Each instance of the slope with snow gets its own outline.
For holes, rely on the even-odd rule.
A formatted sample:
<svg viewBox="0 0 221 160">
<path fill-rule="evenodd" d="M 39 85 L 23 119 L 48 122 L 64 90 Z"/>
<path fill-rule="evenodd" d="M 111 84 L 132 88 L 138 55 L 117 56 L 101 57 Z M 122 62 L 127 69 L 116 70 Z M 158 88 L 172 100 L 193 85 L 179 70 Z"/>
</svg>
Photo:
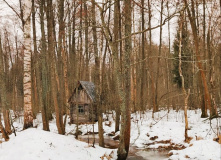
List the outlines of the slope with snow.
<svg viewBox="0 0 221 160">
<path fill-rule="evenodd" d="M 98 147 L 100 146 L 90 147 L 87 143 L 81 142 L 70 136 L 66 136 L 57 134 L 56 133 L 48 132 L 38 129 L 32 128 L 18 133 L 18 137 L 11 136 L 10 141 L 2 143 L 0 149 L 0 160 L 16 160 L 14 159 L 22 160 L 69 160 L 73 159 L 80 160 L 97 160 L 104 155 L 108 156 L 115 157 L 116 160 L 116 150 L 114 150 Z"/>
</svg>

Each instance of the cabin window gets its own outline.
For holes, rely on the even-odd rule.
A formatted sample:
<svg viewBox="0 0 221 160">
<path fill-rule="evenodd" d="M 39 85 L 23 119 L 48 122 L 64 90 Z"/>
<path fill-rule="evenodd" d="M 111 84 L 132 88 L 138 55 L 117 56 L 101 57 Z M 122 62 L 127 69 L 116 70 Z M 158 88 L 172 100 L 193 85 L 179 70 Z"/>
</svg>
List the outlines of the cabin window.
<svg viewBox="0 0 221 160">
<path fill-rule="evenodd" d="M 79 114 L 84 114 L 84 107 L 82 106 L 78 106 L 78 110 Z"/>
</svg>

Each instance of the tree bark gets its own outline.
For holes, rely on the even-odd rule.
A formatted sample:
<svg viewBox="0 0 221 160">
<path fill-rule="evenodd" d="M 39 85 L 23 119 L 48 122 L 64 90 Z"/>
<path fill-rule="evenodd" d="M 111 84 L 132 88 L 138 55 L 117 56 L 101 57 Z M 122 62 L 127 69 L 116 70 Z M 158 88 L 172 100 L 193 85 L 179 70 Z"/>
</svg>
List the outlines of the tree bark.
<svg viewBox="0 0 221 160">
<path fill-rule="evenodd" d="M 4 139 L 6 140 L 4 141 L 8 141 L 9 139 L 9 137 L 5 130 L 3 125 L 2 124 L 2 123 L 0 118 L 0 129 Z M 0 117 L 1 119 L 1 115 Z"/>
<path fill-rule="evenodd" d="M 161 63 L 161 59 L 162 45 L 162 30 L 163 14 L 163 4 L 164 0 L 161 0 L 161 4 L 160 19 L 160 41 L 159 48 L 158 57 L 157 66 L 156 81 L 155 97 L 155 105 L 156 103 L 154 110 L 154 112 L 158 112 L 159 108 L 158 99 L 158 88 L 159 84 L 158 83 L 160 71 L 161 65 L 160 67 Z"/>
<path fill-rule="evenodd" d="M 149 57 L 153 56 L 152 55 L 152 30 L 149 30 L 149 51 L 148 58 L 149 60 L 148 67 L 150 71 L 151 86 L 152 96 L 153 114 L 154 112 L 155 107 L 156 109 L 156 102 L 155 97 L 156 99 L 155 94 L 156 94 L 155 91 L 155 84 L 153 72 L 153 67 L 152 69 L 153 63 L 153 59 Z M 152 17 L 151 6 L 150 0 L 148 0 L 148 8 L 149 10 L 148 15 L 149 13 L 148 21 L 148 25 L 150 29 L 151 27 L 151 21 Z M 154 117 L 154 114 L 153 115 Z"/>
<path fill-rule="evenodd" d="M 121 107 L 121 126 L 120 137 L 120 141 L 118 149 L 118 160 L 124 160 L 127 158 L 129 150 L 130 140 L 130 130 L 131 124 L 130 115 L 131 117 L 130 109 L 131 111 L 130 104 L 130 88 L 131 90 L 130 84 L 131 80 L 130 79 L 130 58 L 132 50 L 131 32 L 131 10 L 132 12 L 131 4 L 131 0 L 124 0 L 124 7 L 125 5 L 124 12 L 125 20 L 124 33 L 126 37 L 128 36 L 128 38 L 125 39 L 125 54 L 124 61 L 125 61 L 123 70 L 125 85 L 125 89 L 124 91 L 125 93 L 122 100 L 123 100 L 123 104 Z"/>
<path fill-rule="evenodd" d="M 181 56 L 182 50 L 182 36 L 183 22 L 184 24 L 183 19 L 183 13 L 181 12 L 180 24 L 179 28 L 180 26 L 179 33 L 179 73 L 181 78 L 182 84 L 182 89 L 184 96 L 185 94 L 184 103 L 184 109 L 185 125 L 185 129 L 184 133 L 185 137 L 185 142 L 188 142 L 189 139 L 188 134 L 188 120 L 187 115 L 188 103 L 188 99 L 190 94 L 190 90 L 189 88 L 188 93 L 186 92 L 184 80 L 185 80 L 182 72 L 182 54 Z"/>
<path fill-rule="evenodd" d="M 141 97 L 140 102 L 140 106 L 142 111 L 144 111 L 146 107 L 146 100 L 145 102 L 146 96 L 145 92 L 146 90 L 146 67 L 145 63 L 146 65 L 145 57 L 146 59 L 145 50 L 145 34 L 146 33 L 142 32 L 142 38 L 141 53 L 142 51 L 141 56 L 142 56 L 141 59 L 142 60 L 141 65 L 142 74 L 141 75 L 141 80 L 140 97 Z M 145 28 L 145 19 L 144 15 L 145 17 L 144 10 L 144 0 L 141 0 L 141 17 L 142 21 L 141 28 L 143 31 Z"/>
<path fill-rule="evenodd" d="M 100 103 L 101 103 L 100 100 L 100 62 L 98 53 L 97 42 L 96 24 L 95 0 L 93 0 L 92 3 L 92 25 L 93 37 L 94 47 L 95 65 L 95 77 L 96 95 L 96 104 L 98 115 L 98 121 L 99 139 L 99 146 L 104 147 L 103 127 L 102 107 Z"/>
<path fill-rule="evenodd" d="M 50 65 L 50 75 L 51 91 L 53 103 L 55 108 L 56 116 L 56 124 L 58 129 L 58 133 L 61 134 L 65 134 L 64 126 L 63 122 L 63 118 L 61 110 L 62 109 L 61 106 L 58 105 L 58 99 L 57 95 L 58 91 L 58 85 L 56 77 L 57 77 L 56 68 L 55 54 L 54 41 L 53 23 L 53 13 L 52 0 L 47 0 L 47 11 L 46 13 L 47 17 L 47 21 L 48 39 L 48 53 L 51 60 L 49 63 Z"/>
<path fill-rule="evenodd" d="M 31 1 L 25 0 L 22 7 L 23 7 L 24 21 L 24 23 L 25 21 L 23 30 L 24 36 L 24 77 L 23 81 L 24 99 L 24 124 L 23 128 L 26 129 L 30 127 L 33 127 L 33 120 L 32 105 L 31 98 L 32 100 L 31 81 L 31 34 L 31 24 L 30 20 L 31 10 L 32 5 Z"/>
<path fill-rule="evenodd" d="M 5 128 L 2 128 L 7 135 L 4 135 L 5 136 L 12 133 L 11 128 L 9 114 L 8 103 L 9 103 L 7 98 L 6 81 L 6 74 L 4 68 L 5 68 L 4 65 L 3 54 L 1 38 L 0 39 L 0 86 L 1 90 L 0 94 L 1 104 L 3 115 L 4 120 Z M 0 120 L 1 122 L 1 118 Z"/>
<path fill-rule="evenodd" d="M 49 117 L 48 119 L 49 111 L 49 103 L 48 105 L 47 100 L 49 98 L 47 95 L 48 89 L 47 67 L 47 65 L 46 60 L 47 62 L 46 40 L 45 36 L 44 19 L 44 12 L 45 0 L 42 0 L 40 3 L 40 16 L 41 34 L 41 38 L 42 43 L 41 44 L 42 50 L 41 55 L 42 59 L 40 63 L 37 65 L 41 65 L 42 67 L 42 83 L 41 87 L 42 87 L 39 97 L 41 99 L 39 99 L 41 106 L 42 117 L 43 125 L 43 130 L 47 131 L 51 130 L 49 128 Z M 39 70 L 38 72 L 40 72 Z M 38 85 L 40 85 L 39 83 Z"/>
<path fill-rule="evenodd" d="M 86 63 L 85 70 L 85 80 L 88 81 L 89 79 L 89 59 L 88 44 L 89 44 L 88 39 L 88 33 L 89 35 L 88 26 L 89 28 L 88 23 L 88 15 L 87 2 L 88 1 L 84 0 L 84 6 L 85 20 L 84 18 L 85 24 L 85 49 L 86 61 L 85 65 Z"/>
<path fill-rule="evenodd" d="M 114 40 L 115 40 L 113 44 L 114 50 L 113 49 L 114 54 L 118 55 L 118 42 L 115 41 L 119 38 L 119 19 L 120 15 L 119 4 L 119 0 L 115 0 L 114 7 L 114 26 L 113 30 L 114 36 Z M 115 107 L 116 116 L 115 123 L 115 132 L 119 131 L 120 114 L 120 110 L 118 104 L 114 103 Z M 117 87 L 114 83 L 114 93 L 116 93 L 116 86 Z M 116 94 L 116 98 L 119 99 L 118 95 Z M 113 62 L 113 65 L 117 65 L 115 64 L 117 63 Z M 115 80 L 116 78 L 117 77 L 112 78 Z M 116 76 L 114 73 L 113 76 Z M 115 60 L 114 58 L 113 60 L 114 62 Z M 116 60 L 119 61 L 119 59 Z"/>
</svg>

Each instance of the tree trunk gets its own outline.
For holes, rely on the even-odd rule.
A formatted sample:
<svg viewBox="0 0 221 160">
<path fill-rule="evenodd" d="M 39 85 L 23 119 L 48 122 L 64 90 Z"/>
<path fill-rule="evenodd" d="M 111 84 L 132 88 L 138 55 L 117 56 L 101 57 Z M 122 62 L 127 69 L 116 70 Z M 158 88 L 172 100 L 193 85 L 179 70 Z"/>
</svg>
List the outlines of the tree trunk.
<svg viewBox="0 0 221 160">
<path fill-rule="evenodd" d="M 205 97 L 205 104 L 209 107 L 206 107 L 210 109 L 210 117 L 217 116 L 217 113 L 212 113 L 212 107 L 210 95 L 208 88 L 207 81 L 206 83 L 206 78 L 201 61 L 201 56 L 199 52 L 199 42 L 197 32 L 197 28 L 195 20 L 195 10 L 193 5 L 195 1 L 191 0 L 192 4 L 191 11 L 192 9 L 192 16 L 187 2 L 187 0 L 184 0 L 188 15 L 190 21 L 191 27 L 193 34 L 194 44 L 195 48 L 196 56 L 198 62 L 197 63 L 200 71 L 201 79 L 203 84 Z"/>
<path fill-rule="evenodd" d="M 3 114 L 5 129 L 6 133 L 9 135 L 12 133 L 10 120 L 10 116 L 9 113 L 10 115 L 10 111 L 11 110 L 7 109 L 8 108 L 7 104 L 6 104 L 7 108 L 6 109 L 3 109 Z M 9 102 L 5 102 L 7 103 Z"/>
<path fill-rule="evenodd" d="M 2 124 L 1 119 L 0 120 L 0 130 L 2 134 L 2 136 L 5 140 L 6 141 L 10 140 L 9 139 L 9 137 L 5 130 L 3 125 Z M 0 117 L 1 118 L 1 116 Z"/>
<path fill-rule="evenodd" d="M 185 133 L 184 131 L 185 138 L 185 142 L 188 142 L 189 137 L 188 136 L 188 120 L 187 115 L 188 103 L 188 99 L 190 94 L 190 90 L 188 90 L 188 93 L 186 92 L 183 73 L 182 72 L 182 59 L 181 55 L 182 51 L 182 36 L 183 20 L 183 13 L 181 12 L 180 26 L 179 33 L 179 73 L 181 78 L 182 84 L 182 89 L 184 96 L 185 94 L 184 103 L 184 109 L 185 125 Z"/>
<path fill-rule="evenodd" d="M 119 4 L 119 0 L 115 0 L 114 7 L 114 26 L 113 31 L 114 35 L 114 39 L 115 41 L 113 47 L 114 46 L 113 54 L 119 55 L 118 54 L 118 42 L 116 42 L 117 39 L 118 41 L 119 35 L 119 19 L 120 15 Z M 115 103 L 114 102 L 116 115 L 115 124 L 115 132 L 119 131 L 120 114 L 120 110 L 118 105 L 119 104 Z M 114 85 L 114 94 L 116 91 L 116 87 L 118 86 Z M 116 98 L 119 99 L 118 95 L 116 93 Z M 116 65 L 116 63 L 115 62 L 112 64 L 115 65 Z M 116 77 L 112 78 L 115 80 Z M 113 61 L 114 61 L 116 61 L 115 60 L 114 58 Z M 118 61 L 120 60 L 118 59 L 116 60 Z M 113 76 L 115 76 L 114 73 Z"/>
<path fill-rule="evenodd" d="M 75 31 L 75 25 L 76 9 L 76 1 L 74 1 L 73 4 L 74 9 L 72 17 L 73 17 L 72 28 L 72 47 L 71 47 L 72 49 L 70 54 L 69 52 L 70 56 L 70 67 L 69 67 L 70 69 L 74 68 L 74 69 L 70 74 L 70 82 L 71 86 L 70 84 L 71 91 L 73 91 L 77 81 L 77 64 L 76 66 L 77 62 L 76 64 L 77 60 L 76 62 L 77 57 L 76 52 L 76 46 L 75 42 L 76 44 Z"/>
<path fill-rule="evenodd" d="M 100 100 L 100 62 L 98 53 L 97 42 L 96 24 L 95 5 L 95 0 L 93 0 L 92 3 L 92 21 L 93 39 L 94 47 L 95 65 L 95 77 L 96 95 L 96 104 L 98 115 L 98 121 L 99 139 L 99 146 L 104 147 L 103 127 L 102 121 L 103 122 L 102 112 L 102 108 Z"/>
<path fill-rule="evenodd" d="M 164 0 L 161 0 L 161 4 L 160 19 L 160 41 L 159 48 L 158 57 L 157 66 L 156 81 L 155 97 L 155 105 L 156 103 L 154 110 L 154 112 L 158 112 L 159 108 L 157 107 L 159 107 L 158 100 L 158 88 L 159 84 L 158 83 L 160 71 L 161 65 L 160 67 L 161 63 L 161 59 L 162 45 L 162 30 L 163 14 L 163 4 Z"/>
<path fill-rule="evenodd" d="M 141 65 L 142 74 L 141 75 L 141 80 L 140 97 L 141 97 L 140 102 L 140 106 L 142 111 L 144 111 L 146 107 L 146 96 L 145 92 L 146 88 L 146 67 L 145 63 L 146 65 L 145 57 L 146 59 L 145 50 L 145 32 L 142 32 L 142 40 L 141 51 L 142 49 L 141 57 L 142 55 L 141 60 L 142 60 Z M 144 13 L 144 0 L 141 0 L 141 17 L 142 21 L 141 28 L 143 30 L 145 29 L 144 24 L 145 26 Z"/>
<path fill-rule="evenodd" d="M 9 115 L 7 94 L 6 85 L 6 74 L 4 70 L 5 66 L 4 68 L 3 55 L 3 54 L 1 38 L 0 39 L 0 86 L 1 90 L 0 94 L 1 104 L 3 115 L 4 120 L 5 128 L 1 128 L 6 132 L 6 135 L 3 136 L 7 136 L 7 135 L 12 133 L 11 128 Z M 1 122 L 1 118 L 0 120 Z"/>
<path fill-rule="evenodd" d="M 89 58 L 88 45 L 89 41 L 88 43 L 88 33 L 89 35 L 88 26 L 88 13 L 87 6 L 87 2 L 88 1 L 84 0 L 84 4 L 85 20 L 85 51 L 86 59 L 85 74 L 85 80 L 88 81 L 89 79 Z"/>
<path fill-rule="evenodd" d="M 58 85 L 56 77 L 57 77 L 55 55 L 54 40 L 53 23 L 53 13 L 52 0 L 47 0 L 47 21 L 48 39 L 48 52 L 50 59 L 51 57 L 50 66 L 50 75 L 51 91 L 53 103 L 55 108 L 56 116 L 56 124 L 58 129 L 58 133 L 61 134 L 65 134 L 64 126 L 63 122 L 63 118 L 61 110 L 62 109 L 61 106 L 58 105 L 58 99 L 57 95 L 58 91 Z"/>
<path fill-rule="evenodd" d="M 47 65 L 46 60 L 47 62 L 46 42 L 45 34 L 44 21 L 44 12 L 45 0 L 42 0 L 40 4 L 40 20 L 41 30 L 42 44 L 41 42 L 42 50 L 41 54 L 42 58 L 42 61 L 37 63 L 40 63 L 42 67 L 42 83 L 41 87 L 42 87 L 41 95 L 39 95 L 40 100 L 41 104 L 42 119 L 43 123 L 43 130 L 48 131 L 49 131 L 49 124 L 48 111 L 47 104 L 49 107 L 49 104 L 47 102 L 48 83 L 47 72 Z M 40 72 L 39 70 L 38 72 Z M 38 85 L 40 85 L 39 83 Z"/>
<path fill-rule="evenodd" d="M 32 59 L 31 62 L 32 60 L 31 68 L 33 68 L 32 71 L 31 76 L 32 74 L 32 83 L 31 81 L 32 85 L 32 110 L 34 118 L 36 118 L 36 116 L 39 110 L 38 97 L 37 89 L 36 84 L 36 69 L 35 67 L 38 55 L 37 57 L 37 48 L 36 31 L 35 14 L 35 4 L 34 0 L 32 0 L 32 25 L 33 41 L 34 51 L 32 55 Z"/>
<path fill-rule="evenodd" d="M 62 41 L 65 38 L 63 38 L 65 35 L 65 26 L 63 18 L 64 18 L 64 0 L 59 0 L 58 3 L 58 17 L 59 29 L 58 38 L 58 42 L 57 59 L 55 56 L 55 61 L 57 64 L 57 70 L 56 70 L 58 74 L 55 76 L 58 76 L 58 85 L 61 87 L 58 87 L 58 105 L 62 107 L 61 108 L 62 115 L 65 114 L 66 110 L 65 104 L 64 100 L 65 100 L 64 75 L 64 65 L 62 57 L 63 48 Z"/>
<path fill-rule="evenodd" d="M 149 52 L 148 57 L 149 61 L 148 63 L 148 67 L 150 71 L 151 87 L 152 97 L 153 111 L 155 110 L 156 106 L 155 93 L 156 95 L 155 90 L 155 83 L 154 79 L 153 70 L 152 65 L 153 67 L 153 62 L 152 58 L 150 58 L 152 55 L 152 30 L 149 30 Z M 148 4 L 149 14 L 148 25 L 150 29 L 151 27 L 151 18 L 152 20 L 151 16 L 152 18 L 151 5 L 150 0 L 148 0 Z"/>
<path fill-rule="evenodd" d="M 23 5 L 24 21 L 24 23 L 25 21 L 23 30 L 24 36 L 24 77 L 23 81 L 24 99 L 24 124 L 23 128 L 26 129 L 30 127 L 33 127 L 33 117 L 32 108 L 31 97 L 32 99 L 31 90 L 31 34 L 30 36 L 31 30 L 31 25 L 30 21 L 31 9 L 32 5 L 31 1 L 25 0 Z"/>
<path fill-rule="evenodd" d="M 130 79 L 130 58 L 132 50 L 131 32 L 131 10 L 132 12 L 131 4 L 131 0 L 124 0 L 124 4 L 125 6 L 124 10 L 125 22 L 125 37 L 129 36 L 125 40 L 125 59 L 124 57 L 125 62 L 123 66 L 124 66 L 123 70 L 125 83 L 125 88 L 124 93 L 125 91 L 122 101 L 123 99 L 123 104 L 121 107 L 121 113 L 122 117 L 121 122 L 120 141 L 118 149 L 118 160 L 126 160 L 129 151 L 130 139 L 130 128 L 131 124 L 130 115 L 131 117 L 130 109 L 131 111 L 130 104 Z"/>
</svg>

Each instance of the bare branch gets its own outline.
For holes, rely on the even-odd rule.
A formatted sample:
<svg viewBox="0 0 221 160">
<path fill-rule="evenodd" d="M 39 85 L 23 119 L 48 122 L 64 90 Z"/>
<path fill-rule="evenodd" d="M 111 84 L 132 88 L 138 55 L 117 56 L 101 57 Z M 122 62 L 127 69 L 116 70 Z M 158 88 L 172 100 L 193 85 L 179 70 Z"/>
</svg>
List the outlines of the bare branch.
<svg viewBox="0 0 221 160">
<path fill-rule="evenodd" d="M 22 20 L 22 18 L 20 14 L 5 0 L 3 0 L 8 6 L 9 7 L 13 10 L 18 17 Z"/>
</svg>

